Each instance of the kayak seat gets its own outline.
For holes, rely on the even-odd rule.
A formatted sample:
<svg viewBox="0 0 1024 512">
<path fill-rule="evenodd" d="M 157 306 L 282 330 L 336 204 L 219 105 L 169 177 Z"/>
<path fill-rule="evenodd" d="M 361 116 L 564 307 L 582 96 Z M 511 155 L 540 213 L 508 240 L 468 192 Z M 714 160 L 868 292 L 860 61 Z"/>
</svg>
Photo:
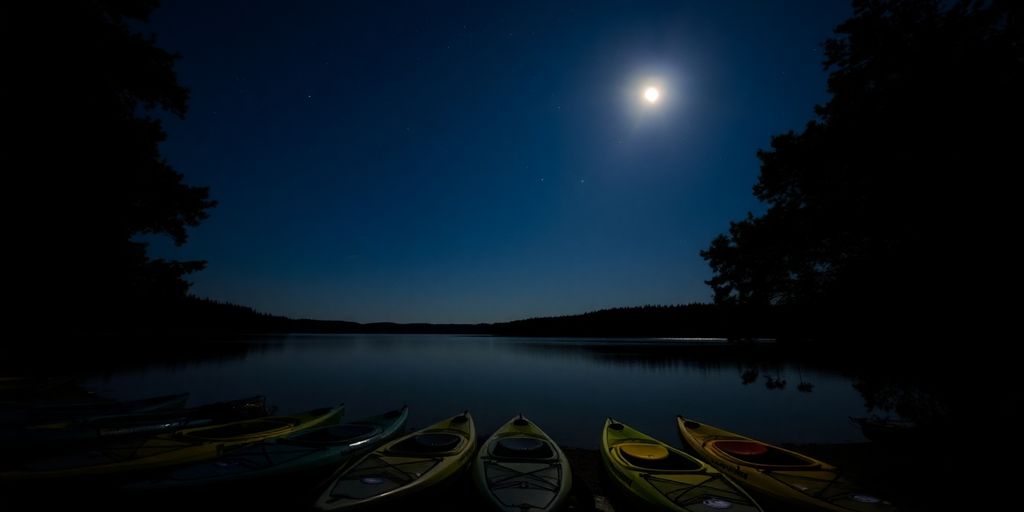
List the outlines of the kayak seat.
<svg viewBox="0 0 1024 512">
<path fill-rule="evenodd" d="M 667 458 L 670 453 L 668 449 L 661 445 L 646 443 L 624 443 L 619 445 L 620 450 L 629 456 L 646 460 L 658 460 Z"/>
<path fill-rule="evenodd" d="M 661 470 L 690 471 L 700 469 L 700 464 L 684 456 L 671 451 L 660 445 L 649 443 L 623 443 L 618 446 L 619 453 L 630 465 L 647 469 Z"/>
<path fill-rule="evenodd" d="M 510 437 L 498 441 L 492 450 L 492 454 L 498 457 L 530 459 L 547 459 L 553 457 L 554 453 L 549 444 L 541 439 L 529 437 Z"/>
<path fill-rule="evenodd" d="M 756 456 L 763 455 L 768 452 L 768 448 L 763 444 L 758 442 L 737 440 L 739 441 L 719 441 L 715 442 L 715 446 L 719 449 L 729 454 L 742 457 L 747 456 Z"/>
<path fill-rule="evenodd" d="M 449 451 L 457 447 L 463 439 L 459 436 L 446 433 L 436 433 L 432 434 L 422 434 L 413 436 L 398 443 L 389 450 L 395 452 L 414 453 L 428 453 Z"/>
<path fill-rule="evenodd" d="M 780 466 L 803 466 L 814 465 L 813 461 L 795 455 L 791 453 L 762 443 L 750 441 L 728 441 L 724 440 L 712 442 L 715 448 L 739 460 L 753 464 Z"/>
</svg>

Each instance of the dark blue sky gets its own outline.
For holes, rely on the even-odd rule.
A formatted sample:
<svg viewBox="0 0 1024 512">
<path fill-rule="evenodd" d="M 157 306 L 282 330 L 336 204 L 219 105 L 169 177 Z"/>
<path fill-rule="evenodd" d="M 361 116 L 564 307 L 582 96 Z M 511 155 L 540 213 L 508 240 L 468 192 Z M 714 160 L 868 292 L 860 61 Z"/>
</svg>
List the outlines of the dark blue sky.
<svg viewBox="0 0 1024 512">
<path fill-rule="evenodd" d="M 181 250 L 154 239 L 156 256 L 209 260 L 208 269 L 191 277 L 195 294 L 289 316 L 360 321 L 492 322 L 621 306 L 710 301 L 709 268 L 697 253 L 716 235 L 759 205 L 750 193 L 759 171 L 756 149 L 767 147 L 772 134 L 800 128 L 812 117 L 814 104 L 827 100 L 821 43 L 851 11 L 846 1 L 677 2 L 465 2 L 165 2 L 149 24 L 160 46 L 179 53 L 178 80 L 192 91 L 187 120 L 167 120 L 163 154 L 190 184 L 207 185 L 220 204 Z M 643 104 L 642 91 L 649 83 L 661 86 L 662 98 L 654 105 Z"/>
</svg>

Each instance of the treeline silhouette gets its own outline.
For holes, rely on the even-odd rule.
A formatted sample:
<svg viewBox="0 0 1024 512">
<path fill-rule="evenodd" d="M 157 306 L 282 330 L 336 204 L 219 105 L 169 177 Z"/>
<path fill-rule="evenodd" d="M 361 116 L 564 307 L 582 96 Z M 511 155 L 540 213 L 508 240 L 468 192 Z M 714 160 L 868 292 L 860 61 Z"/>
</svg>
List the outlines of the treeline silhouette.
<svg viewBox="0 0 1024 512">
<path fill-rule="evenodd" d="M 324 320 L 301 318 L 297 319 L 259 312 L 251 307 L 191 296 L 185 299 L 164 304 L 159 308 L 149 310 L 145 313 L 139 313 L 124 323 L 112 326 L 109 334 L 118 335 L 126 331 L 160 336 L 189 335 L 241 335 L 293 333 L 368 333 L 404 333 L 487 334 L 486 324 L 439 324 L 417 323 L 405 324 L 384 322 L 380 323 L 362 323 L 346 321 Z"/>
<path fill-rule="evenodd" d="M 739 305 L 720 305 L 693 303 L 689 305 L 625 307 L 601 310 L 577 315 L 525 319 L 492 325 L 492 333 L 511 336 L 623 337 L 714 338 L 744 339 L 776 337 L 780 335 L 785 324 L 781 308 Z"/>
<path fill-rule="evenodd" d="M 529 318 L 506 322 L 466 324 L 403 323 L 389 322 L 362 323 L 349 321 L 294 318 L 260 312 L 251 307 L 192 296 L 184 299 L 139 305 L 106 317 L 105 328 L 96 330 L 95 334 L 114 337 L 140 335 L 152 337 L 197 336 L 236 336 L 291 333 L 356 334 L 455 334 L 538 337 L 625 338 L 722 338 L 734 341 L 773 339 L 789 347 L 798 347 L 802 353 L 841 354 L 845 357 L 877 357 L 877 353 L 859 351 L 870 346 L 898 343 L 906 332 L 880 330 L 858 338 L 857 342 L 838 352 L 836 344 L 816 337 L 831 328 L 832 317 L 816 308 L 781 305 L 691 303 L 683 305 L 653 305 L 613 308 L 572 315 Z M 946 317 L 942 321 L 954 323 L 964 319 Z M 863 306 L 862 311 L 871 311 L 869 304 Z M 894 353 L 886 352 L 886 357 L 895 357 Z"/>
<path fill-rule="evenodd" d="M 395 323 L 391 322 L 369 323 L 308 319 L 296 319 L 259 312 L 250 307 L 194 297 L 185 300 L 162 304 L 159 308 L 140 310 L 111 324 L 110 334 L 129 332 L 155 334 L 212 334 L 231 335 L 285 333 L 389 333 L 466 334 L 535 337 L 572 337 L 641 338 L 656 337 L 679 338 L 724 338 L 738 340 L 761 338 L 793 337 L 799 333 L 789 329 L 792 313 L 785 308 L 694 303 L 685 305 L 626 307 L 595 311 L 582 314 L 523 319 L 509 322 L 468 324 Z"/>
<path fill-rule="evenodd" d="M 854 0 L 854 15 L 836 28 L 836 36 L 824 43 L 830 101 L 816 107 L 816 116 L 803 130 L 773 136 L 770 149 L 757 152 L 762 168 L 753 193 L 768 207 L 764 213 L 735 222 L 702 253 L 715 272 L 709 283 L 719 304 L 782 304 L 812 310 L 820 336 L 831 340 L 859 338 L 882 329 L 904 333 L 901 345 L 931 343 L 932 337 L 999 332 L 998 324 L 1013 316 L 1008 301 L 998 299 L 1014 285 L 1017 188 L 1009 170 L 1022 168 L 1021 131 L 1013 121 L 1024 116 L 1024 9 L 1016 1 Z"/>
<path fill-rule="evenodd" d="M 178 83 L 175 68 L 179 56 L 157 46 L 155 36 L 140 32 L 159 2 L 154 0 L 135 1 L 14 2 L 4 6 L 5 65 L 4 120 L 8 128 L 4 146 L 4 171 L 9 181 L 6 201 L 11 229 L 6 239 L 9 292 L 18 299 L 9 303 L 15 320 L 26 327 L 46 322 L 48 329 L 66 332 L 100 329 L 114 316 L 127 316 L 140 309 L 153 308 L 185 299 L 190 284 L 183 277 L 205 267 L 205 261 L 174 261 L 149 257 L 144 235 L 164 235 L 179 246 L 187 242 L 189 228 L 199 225 L 216 204 L 206 187 L 189 185 L 159 152 L 166 135 L 159 116 L 185 117 L 190 91 Z"/>
</svg>

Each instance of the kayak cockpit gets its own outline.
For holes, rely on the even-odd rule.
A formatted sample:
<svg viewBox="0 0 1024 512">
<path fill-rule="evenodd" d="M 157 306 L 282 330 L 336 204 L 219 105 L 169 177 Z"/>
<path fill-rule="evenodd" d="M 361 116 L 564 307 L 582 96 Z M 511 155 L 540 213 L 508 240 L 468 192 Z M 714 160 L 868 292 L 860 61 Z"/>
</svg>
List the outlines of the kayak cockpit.
<svg viewBox="0 0 1024 512">
<path fill-rule="evenodd" d="M 544 460 L 553 458 L 556 455 L 550 444 L 541 439 L 533 437 L 509 437 L 501 439 L 494 443 L 491 449 L 491 455 L 497 458 L 506 459 L 521 459 Z"/>
<path fill-rule="evenodd" d="M 668 449 L 660 444 L 634 442 L 630 443 L 620 443 L 614 447 L 624 462 L 636 468 L 661 471 L 695 471 L 703 469 L 702 465 L 697 461 Z"/>
<path fill-rule="evenodd" d="M 392 446 L 387 452 L 397 454 L 426 455 L 451 452 L 459 448 L 464 441 L 464 437 L 454 434 L 442 432 L 438 433 L 428 433 L 412 436 Z"/>
<path fill-rule="evenodd" d="M 818 465 L 815 461 L 795 453 L 760 442 L 747 440 L 719 440 L 710 442 L 710 447 L 728 457 L 750 465 L 781 467 L 809 467 Z"/>
</svg>

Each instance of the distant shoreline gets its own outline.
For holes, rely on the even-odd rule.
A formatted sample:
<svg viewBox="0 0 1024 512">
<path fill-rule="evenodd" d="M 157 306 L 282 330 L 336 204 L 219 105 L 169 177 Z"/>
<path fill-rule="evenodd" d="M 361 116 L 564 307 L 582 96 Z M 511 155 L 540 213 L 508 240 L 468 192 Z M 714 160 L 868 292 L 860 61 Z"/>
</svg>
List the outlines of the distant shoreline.
<svg viewBox="0 0 1024 512">
<path fill-rule="evenodd" d="M 730 306 L 698 303 L 684 305 L 624 307 L 563 316 L 530 318 L 505 322 L 467 324 L 445 323 L 408 323 L 382 322 L 364 323 L 336 320 L 299 319 L 260 313 L 248 307 L 192 297 L 182 302 L 141 310 L 118 316 L 116 323 L 97 322 L 92 330 L 98 334 L 171 336 L 244 335 L 299 333 L 344 334 L 462 334 L 525 337 L 596 338 L 625 338 L 700 341 L 726 340 L 753 341 L 791 337 L 787 325 L 803 325 L 791 319 L 792 311 L 779 307 Z"/>
</svg>

